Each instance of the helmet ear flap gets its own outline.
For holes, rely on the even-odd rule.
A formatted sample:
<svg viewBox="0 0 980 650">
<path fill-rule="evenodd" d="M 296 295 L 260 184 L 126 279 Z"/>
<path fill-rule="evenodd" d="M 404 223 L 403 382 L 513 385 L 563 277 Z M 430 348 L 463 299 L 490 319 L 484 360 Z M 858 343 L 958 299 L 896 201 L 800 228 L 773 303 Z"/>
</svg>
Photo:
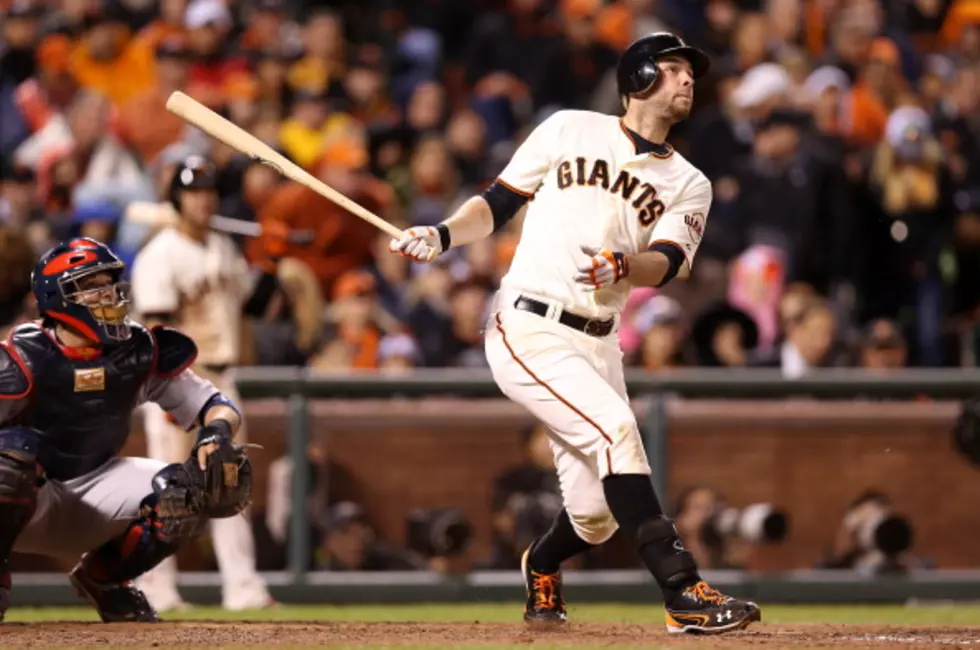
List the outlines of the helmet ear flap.
<svg viewBox="0 0 980 650">
<path fill-rule="evenodd" d="M 649 93 L 655 87 L 660 76 L 660 69 L 656 62 L 651 60 L 641 63 L 632 73 L 630 81 L 631 88 L 629 92 L 621 97 L 624 110 L 627 106 L 631 96 Z"/>
<path fill-rule="evenodd" d="M 660 76 L 660 69 L 656 62 L 652 61 L 646 61 L 639 65 L 635 71 L 634 90 L 631 94 L 643 94 L 648 92 L 654 88 Z"/>
</svg>

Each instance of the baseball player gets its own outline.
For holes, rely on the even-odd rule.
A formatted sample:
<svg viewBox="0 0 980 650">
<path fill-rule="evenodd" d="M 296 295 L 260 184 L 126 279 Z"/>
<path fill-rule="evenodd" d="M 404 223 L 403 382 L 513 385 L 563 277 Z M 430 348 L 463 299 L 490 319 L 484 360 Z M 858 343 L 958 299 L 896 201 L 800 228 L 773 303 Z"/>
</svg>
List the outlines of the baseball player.
<svg viewBox="0 0 980 650">
<path fill-rule="evenodd" d="M 664 141 L 672 125 L 687 117 L 692 107 L 694 84 L 710 67 L 707 56 L 670 33 L 659 32 L 642 37 L 629 46 L 618 63 L 617 82 L 626 114 L 621 118 L 583 111 L 559 111 L 535 128 L 491 187 L 436 227 L 411 228 L 389 247 L 418 261 L 429 261 L 453 246 L 465 245 L 487 236 L 507 222 L 530 199 L 515 256 L 497 294 L 486 337 L 486 352 L 495 380 L 503 392 L 548 425 L 565 506 L 550 530 L 525 551 L 522 564 L 528 595 L 524 618 L 531 623 L 560 623 L 566 620 L 560 569 L 561 562 L 609 539 L 619 527 L 635 543 L 640 557 L 660 586 L 664 599 L 668 633 L 719 633 L 742 628 L 762 618 L 757 604 L 726 596 L 708 586 L 701 578 L 692 554 L 685 548 L 672 521 L 664 513 L 649 476 L 651 472 L 626 391 L 617 327 L 631 287 L 661 287 L 678 275 L 686 277 L 701 239 L 712 197 L 710 181 Z"/>
<path fill-rule="evenodd" d="M 212 384 L 189 369 L 197 353 L 194 341 L 174 330 L 158 326 L 149 329 L 129 319 L 125 287 L 119 282 L 125 265 L 105 245 L 86 237 L 60 244 L 42 256 L 34 270 L 31 283 L 42 321 L 17 326 L 0 346 L 0 621 L 10 602 L 11 578 L 8 561 L 13 550 L 75 560 L 81 558 L 69 574 L 72 585 L 95 606 L 104 622 L 159 620 L 153 608 L 131 582 L 200 533 L 209 517 L 233 517 L 248 505 L 251 491 L 251 467 L 241 447 L 231 442 L 242 422 L 238 407 Z M 186 455 L 174 464 L 143 458 L 121 458 L 117 455 L 127 439 L 133 410 L 144 402 L 155 402 L 185 428 L 201 425 Z"/>
<path fill-rule="evenodd" d="M 208 225 L 218 206 L 217 173 L 213 164 L 201 156 L 191 156 L 175 169 L 169 197 L 180 219 L 175 227 L 167 227 L 150 240 L 134 260 L 132 279 L 135 311 L 148 324 L 174 325 L 198 343 L 199 353 L 194 370 L 220 388 L 234 400 L 238 395 L 228 369 L 238 362 L 244 310 L 261 313 L 277 286 L 274 268 L 256 280 L 230 236 L 212 231 Z M 230 610 L 263 608 L 273 604 L 264 581 L 256 571 L 254 542 L 249 521 L 244 516 L 212 522 L 212 540 L 223 583 L 223 606 Z M 149 457 L 170 462 L 185 455 L 194 439 L 170 421 L 164 411 L 148 404 L 144 418 Z M 175 559 L 168 559 L 141 579 L 140 586 L 158 611 L 187 607 L 176 589 L 177 568 Z M 237 435 L 242 442 L 247 439 L 244 425 Z"/>
</svg>

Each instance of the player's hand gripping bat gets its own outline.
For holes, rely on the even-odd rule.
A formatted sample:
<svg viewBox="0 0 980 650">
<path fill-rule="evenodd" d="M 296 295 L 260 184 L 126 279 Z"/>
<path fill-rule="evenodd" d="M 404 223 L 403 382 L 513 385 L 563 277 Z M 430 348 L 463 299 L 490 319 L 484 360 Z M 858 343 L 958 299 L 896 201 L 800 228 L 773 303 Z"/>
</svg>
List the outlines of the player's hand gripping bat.
<svg viewBox="0 0 980 650">
<path fill-rule="evenodd" d="M 401 230 L 332 188 L 280 154 L 257 138 L 180 91 L 175 91 L 169 98 L 166 105 L 167 109 L 214 138 L 224 143 L 254 160 L 271 166 L 285 176 L 305 186 L 381 230 L 396 239 L 402 236 Z"/>
</svg>

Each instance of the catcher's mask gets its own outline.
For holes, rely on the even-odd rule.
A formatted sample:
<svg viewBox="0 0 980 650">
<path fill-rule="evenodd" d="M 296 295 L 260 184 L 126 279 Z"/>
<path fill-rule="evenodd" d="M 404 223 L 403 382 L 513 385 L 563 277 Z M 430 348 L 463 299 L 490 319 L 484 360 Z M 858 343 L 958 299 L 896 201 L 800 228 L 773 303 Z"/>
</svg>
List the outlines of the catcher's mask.
<svg viewBox="0 0 980 650">
<path fill-rule="evenodd" d="M 131 322 L 129 318 L 129 285 L 120 281 L 125 265 L 107 246 L 91 238 L 78 238 L 58 245 L 43 255 L 36 266 L 32 276 L 32 287 L 40 314 L 47 324 L 59 323 L 98 343 L 105 344 L 126 340 L 131 337 Z"/>
</svg>

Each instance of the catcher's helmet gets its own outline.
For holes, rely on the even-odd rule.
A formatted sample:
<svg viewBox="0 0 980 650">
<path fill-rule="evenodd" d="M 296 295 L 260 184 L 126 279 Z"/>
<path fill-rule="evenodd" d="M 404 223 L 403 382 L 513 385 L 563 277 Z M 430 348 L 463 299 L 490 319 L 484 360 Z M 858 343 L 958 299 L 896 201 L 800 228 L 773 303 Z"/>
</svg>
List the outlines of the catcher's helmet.
<svg viewBox="0 0 980 650">
<path fill-rule="evenodd" d="M 701 78 L 710 67 L 710 60 L 704 52 L 687 44 L 677 35 L 667 32 L 656 32 L 641 37 L 628 46 L 620 58 L 617 68 L 617 79 L 618 91 L 621 97 L 647 92 L 655 86 L 660 74 L 660 70 L 655 60 L 673 54 L 685 58 L 692 64 L 694 79 Z"/>
<path fill-rule="evenodd" d="M 32 274 L 32 288 L 40 315 L 47 324 L 59 323 L 72 329 L 92 340 L 105 344 L 128 339 L 131 335 L 128 305 L 128 286 L 119 281 L 126 266 L 107 246 L 91 238 L 77 238 L 59 244 L 44 254 L 38 262 Z M 112 284 L 93 287 L 84 286 L 84 279 L 98 273 L 109 273 Z"/>
<path fill-rule="evenodd" d="M 169 200 L 179 214 L 181 210 L 181 192 L 186 189 L 217 189 L 218 185 L 217 168 L 204 156 L 192 155 L 187 158 L 177 166 L 171 180 L 169 195 Z"/>
</svg>

